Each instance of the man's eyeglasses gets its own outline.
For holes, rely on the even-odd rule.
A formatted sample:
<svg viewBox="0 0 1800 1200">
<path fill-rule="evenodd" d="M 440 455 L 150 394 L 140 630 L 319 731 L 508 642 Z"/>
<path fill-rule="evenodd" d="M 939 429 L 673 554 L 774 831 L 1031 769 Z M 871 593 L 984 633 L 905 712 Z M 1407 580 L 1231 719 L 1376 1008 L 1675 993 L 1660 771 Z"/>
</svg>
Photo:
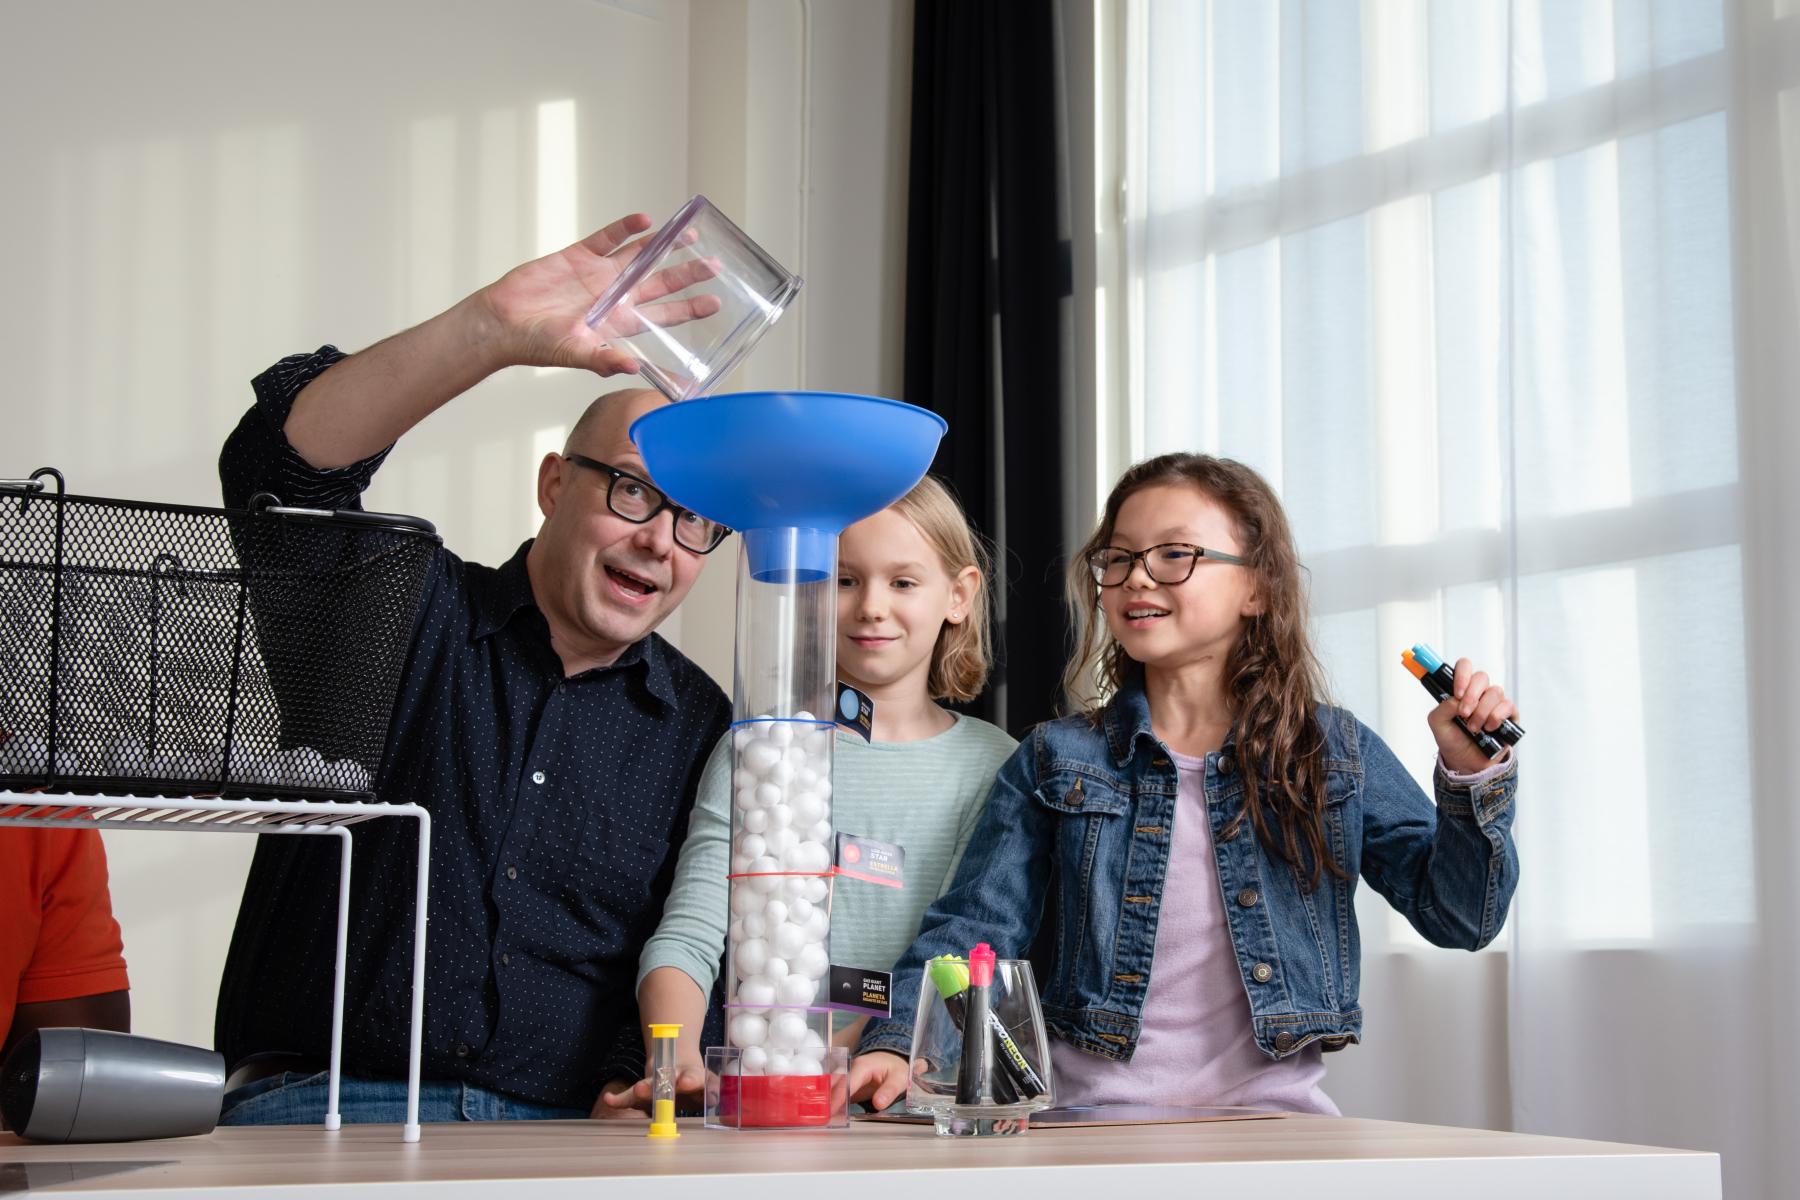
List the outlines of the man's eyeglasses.
<svg viewBox="0 0 1800 1200">
<path fill-rule="evenodd" d="M 1096 583 L 1102 588 L 1123 585 L 1129 577 L 1136 562 L 1141 561 L 1150 578 L 1160 584 L 1170 585 L 1183 583 L 1191 577 L 1197 563 L 1203 558 L 1244 566 L 1247 561 L 1242 557 L 1188 543 L 1164 543 L 1139 551 L 1129 551 L 1115 547 L 1104 548 L 1090 553 L 1086 561 Z"/>
<path fill-rule="evenodd" d="M 564 459 L 608 476 L 607 505 L 612 513 L 632 523 L 647 523 L 667 508 L 674 516 L 674 541 L 691 552 L 702 555 L 710 553 L 732 532 L 730 528 L 673 503 L 658 489 L 648 481 L 607 464 L 580 454 L 564 454 Z"/>
</svg>

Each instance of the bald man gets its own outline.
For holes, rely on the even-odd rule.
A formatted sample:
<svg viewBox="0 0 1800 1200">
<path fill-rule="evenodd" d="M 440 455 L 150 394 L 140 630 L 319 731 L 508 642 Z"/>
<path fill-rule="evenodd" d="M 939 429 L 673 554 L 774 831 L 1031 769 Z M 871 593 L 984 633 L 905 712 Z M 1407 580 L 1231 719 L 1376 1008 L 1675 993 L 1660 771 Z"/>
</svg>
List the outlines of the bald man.
<svg viewBox="0 0 1800 1200">
<path fill-rule="evenodd" d="M 600 396 L 537 471 L 538 534 L 497 569 L 439 550 L 430 573 L 375 787 L 381 801 L 420 803 L 433 817 L 421 1120 L 562 1118 L 614 1111 L 598 1100 L 643 1076 L 643 1048 L 633 988 L 638 957 L 664 902 L 704 760 L 729 723 L 728 700 L 703 672 L 652 631 L 683 599 L 726 530 L 668 501 L 655 487 L 627 432 L 633 419 L 664 402 L 659 393 L 637 388 Z M 649 220 L 639 214 L 512 272 L 431 320 L 348 357 L 331 347 L 285 359 L 254 380 L 255 403 L 226 442 L 219 462 L 226 504 L 237 508 L 264 490 L 294 506 L 354 509 L 392 444 L 432 412 L 505 365 L 564 365 L 617 375 L 637 365 L 586 327 L 585 309 L 636 251 Z M 312 839 L 263 838 L 257 847 L 221 984 L 214 1042 L 235 1070 L 222 1117 L 226 1123 L 317 1123 L 324 1117 L 337 884 L 337 848 Z M 345 1001 L 343 1120 L 400 1122 L 405 1109 L 416 832 L 412 822 L 376 821 L 358 827 Z M 664 303 L 663 322 L 708 315 L 706 297 Z"/>
</svg>

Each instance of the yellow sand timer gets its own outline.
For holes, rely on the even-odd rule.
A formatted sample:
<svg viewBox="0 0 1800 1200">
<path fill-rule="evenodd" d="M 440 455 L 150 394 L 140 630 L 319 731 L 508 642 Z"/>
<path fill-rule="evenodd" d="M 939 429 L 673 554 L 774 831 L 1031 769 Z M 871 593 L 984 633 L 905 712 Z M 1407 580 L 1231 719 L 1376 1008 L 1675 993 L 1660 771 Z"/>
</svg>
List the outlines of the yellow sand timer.
<svg viewBox="0 0 1800 1200">
<path fill-rule="evenodd" d="M 646 1136 L 653 1139 L 674 1139 L 680 1136 L 675 1121 L 677 1066 L 677 1039 L 682 1028 L 680 1024 L 653 1024 L 649 1026 L 653 1041 L 649 1076 L 651 1084 L 651 1109 L 652 1121 Z"/>
</svg>

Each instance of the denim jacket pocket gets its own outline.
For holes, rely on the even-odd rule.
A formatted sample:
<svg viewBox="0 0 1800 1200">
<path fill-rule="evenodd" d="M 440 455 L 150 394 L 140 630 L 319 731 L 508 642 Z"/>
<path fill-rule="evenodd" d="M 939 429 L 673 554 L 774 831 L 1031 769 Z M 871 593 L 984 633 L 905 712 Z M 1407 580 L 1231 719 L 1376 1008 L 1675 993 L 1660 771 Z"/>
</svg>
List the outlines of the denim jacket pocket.
<svg viewBox="0 0 1800 1200">
<path fill-rule="evenodd" d="M 1111 782 L 1084 771 L 1060 769 L 1047 774 L 1032 795 L 1041 811 L 1055 818 L 1055 856 L 1061 868 L 1052 909 L 1054 956 L 1051 978 L 1039 981 L 1048 1002 L 1083 1009 L 1105 994 L 1101 954 L 1110 959 L 1110 948 L 1093 945 L 1101 931 L 1111 931 L 1117 924 L 1124 856 L 1128 850 L 1130 796 Z"/>
</svg>

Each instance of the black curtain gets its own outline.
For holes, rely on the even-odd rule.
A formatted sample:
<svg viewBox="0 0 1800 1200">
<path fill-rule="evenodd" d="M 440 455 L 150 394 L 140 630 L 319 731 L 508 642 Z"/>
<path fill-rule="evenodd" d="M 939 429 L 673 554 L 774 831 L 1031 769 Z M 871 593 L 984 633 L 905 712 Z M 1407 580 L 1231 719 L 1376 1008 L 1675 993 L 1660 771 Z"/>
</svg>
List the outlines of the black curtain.
<svg viewBox="0 0 1800 1200">
<path fill-rule="evenodd" d="M 1070 247 L 1059 222 L 1067 191 L 1056 9 L 1051 0 L 916 0 L 914 30 L 904 365 L 906 398 L 945 417 L 951 426 L 932 469 L 951 484 L 972 520 L 996 544 L 996 670 L 988 689 L 968 710 L 1018 735 L 1054 712 L 1069 639 L 1061 601 L 1065 519 L 1072 480 L 1066 479 L 1063 358 L 1071 283 Z"/>
</svg>

